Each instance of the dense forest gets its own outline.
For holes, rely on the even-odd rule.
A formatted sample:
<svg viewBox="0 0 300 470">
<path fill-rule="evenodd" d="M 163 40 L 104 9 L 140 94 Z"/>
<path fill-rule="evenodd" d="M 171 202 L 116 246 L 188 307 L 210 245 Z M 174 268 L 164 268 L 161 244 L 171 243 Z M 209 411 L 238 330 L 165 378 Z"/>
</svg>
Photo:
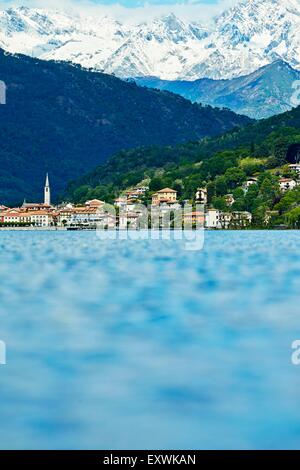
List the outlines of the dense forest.
<svg viewBox="0 0 300 470">
<path fill-rule="evenodd" d="M 91 198 L 99 198 L 111 202 L 124 190 L 142 182 L 149 184 L 150 190 L 145 202 L 149 202 L 152 193 L 164 187 L 170 187 L 177 190 L 180 200 L 188 200 L 194 202 L 197 188 L 207 187 L 210 205 L 221 210 L 250 211 L 254 217 L 254 225 L 262 227 L 268 215 L 268 224 L 279 225 L 293 219 L 293 214 L 298 213 L 300 222 L 300 188 L 282 194 L 279 188 L 279 177 L 284 177 L 298 179 L 298 175 L 287 166 L 286 155 L 291 144 L 300 143 L 300 107 L 291 111 L 228 133 L 223 136 L 175 146 L 160 147 L 156 146 L 140 148 L 118 153 L 101 166 L 77 181 L 70 183 L 65 196 L 78 203 Z M 249 176 L 257 176 L 257 182 L 246 193 L 243 189 L 243 185 Z M 233 195 L 235 203 L 229 207 L 225 196 L 229 193 Z"/>
<path fill-rule="evenodd" d="M 92 72 L 67 63 L 47 62 L 23 56 L 7 54 L 0 50 L 0 63 L 1 79 L 7 84 L 7 104 L 0 106 L 1 140 L 0 157 L 0 203 L 5 204 L 19 203 L 25 198 L 29 200 L 41 200 L 46 171 L 49 171 L 53 194 L 63 190 L 69 180 L 76 178 L 95 167 L 117 151 L 143 145 L 158 144 L 162 145 L 173 144 L 201 138 L 208 135 L 218 135 L 236 126 L 247 124 L 249 119 L 235 114 L 231 111 L 215 109 L 194 104 L 174 94 L 141 88 L 134 83 L 127 83 L 113 76 Z"/>
</svg>

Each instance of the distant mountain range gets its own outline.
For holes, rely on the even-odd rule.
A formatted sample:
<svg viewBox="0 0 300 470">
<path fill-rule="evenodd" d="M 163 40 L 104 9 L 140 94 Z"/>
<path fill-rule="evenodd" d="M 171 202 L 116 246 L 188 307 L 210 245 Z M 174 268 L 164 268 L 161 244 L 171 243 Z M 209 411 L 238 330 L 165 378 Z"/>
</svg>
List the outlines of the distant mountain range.
<svg viewBox="0 0 300 470">
<path fill-rule="evenodd" d="M 300 70 L 300 0 L 243 0 L 217 17 L 208 27 L 201 23 L 202 18 L 197 18 L 192 22 L 185 21 L 172 14 L 141 23 L 135 24 L 118 21 L 112 17 L 86 17 L 51 9 L 31 9 L 24 7 L 10 8 L 0 13 L 0 46 L 7 51 L 22 53 L 39 58 L 70 61 L 98 71 L 113 73 L 122 78 L 141 76 L 153 76 L 168 80 L 195 80 L 200 78 L 229 79 L 251 73 L 261 67 L 279 59 L 283 60 L 296 69 Z"/>
<path fill-rule="evenodd" d="M 41 200 L 45 173 L 49 172 L 54 193 L 63 190 L 69 180 L 77 177 L 102 162 L 117 151 L 133 147 L 156 144 L 168 145 L 220 134 L 237 126 L 241 126 L 250 122 L 249 118 L 237 115 L 230 111 L 215 109 L 194 104 L 177 95 L 143 88 L 110 75 L 91 72 L 70 64 L 42 61 L 25 56 L 14 56 L 0 51 L 0 77 L 7 85 L 7 105 L 0 105 L 0 128 L 1 136 L 0 159 L 0 200 L 2 204 L 20 202 L 24 197 L 28 200 Z"/>
<path fill-rule="evenodd" d="M 259 121 L 238 129 L 234 129 L 221 136 L 203 139 L 197 142 L 180 144 L 175 146 L 152 146 L 127 150 L 118 153 L 108 159 L 105 163 L 68 185 L 66 196 L 77 202 L 82 201 L 89 194 L 93 197 L 112 199 L 123 190 L 146 179 L 163 179 L 159 177 L 165 172 L 168 176 L 163 181 L 162 185 L 170 187 L 182 186 L 186 199 L 193 198 L 198 187 L 218 175 L 223 175 L 226 169 L 234 167 L 236 159 L 245 158 L 256 165 L 257 158 L 264 162 L 268 161 L 266 168 L 276 167 L 276 163 L 270 161 L 275 159 L 275 154 L 279 152 L 284 159 L 284 154 L 291 144 L 300 144 L 300 106 L 288 112 Z"/>
<path fill-rule="evenodd" d="M 239 77 L 229 80 L 223 80 L 201 79 L 194 81 L 168 81 L 153 77 L 139 77 L 135 80 L 139 85 L 162 90 L 167 90 L 171 92 L 179 94 L 193 102 L 208 104 L 219 107 L 226 107 L 238 113 L 243 114 L 256 119 L 266 118 L 292 109 L 292 98 L 294 91 L 293 85 L 296 81 L 300 81 L 300 72 L 292 68 L 285 62 L 279 59 L 273 63 L 265 66 L 254 72 L 246 76 Z"/>
</svg>

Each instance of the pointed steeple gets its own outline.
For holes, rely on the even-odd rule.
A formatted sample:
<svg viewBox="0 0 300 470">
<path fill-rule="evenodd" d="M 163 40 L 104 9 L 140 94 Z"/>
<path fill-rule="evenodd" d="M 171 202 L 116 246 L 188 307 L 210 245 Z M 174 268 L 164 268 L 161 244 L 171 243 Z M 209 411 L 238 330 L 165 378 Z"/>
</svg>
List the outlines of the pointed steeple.
<svg viewBox="0 0 300 470">
<path fill-rule="evenodd" d="M 49 176 L 47 172 L 46 176 L 46 180 L 44 190 L 44 204 L 47 205 L 51 205 L 51 194 L 49 180 Z"/>
</svg>

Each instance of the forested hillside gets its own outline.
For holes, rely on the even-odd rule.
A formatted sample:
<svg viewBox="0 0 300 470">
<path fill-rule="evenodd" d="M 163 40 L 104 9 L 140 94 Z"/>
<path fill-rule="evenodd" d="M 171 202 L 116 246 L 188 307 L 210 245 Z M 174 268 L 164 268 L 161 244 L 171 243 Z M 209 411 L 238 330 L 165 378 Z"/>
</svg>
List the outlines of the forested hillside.
<svg viewBox="0 0 300 470">
<path fill-rule="evenodd" d="M 132 83 L 127 83 L 115 77 L 99 73 L 94 73 L 66 63 L 46 62 L 23 56 L 10 55 L 0 50 L 0 76 L 7 86 L 7 104 L 0 107 L 1 144 L 0 155 L 0 204 L 17 203 L 25 199 L 41 199 L 45 173 L 49 172 L 53 195 L 62 190 L 69 180 L 78 177 L 102 162 L 117 151 L 142 145 L 159 144 L 164 145 L 196 140 L 206 135 L 218 135 L 233 127 L 246 124 L 248 119 L 228 111 L 194 105 L 183 98 L 169 93 L 143 89 Z"/>
</svg>

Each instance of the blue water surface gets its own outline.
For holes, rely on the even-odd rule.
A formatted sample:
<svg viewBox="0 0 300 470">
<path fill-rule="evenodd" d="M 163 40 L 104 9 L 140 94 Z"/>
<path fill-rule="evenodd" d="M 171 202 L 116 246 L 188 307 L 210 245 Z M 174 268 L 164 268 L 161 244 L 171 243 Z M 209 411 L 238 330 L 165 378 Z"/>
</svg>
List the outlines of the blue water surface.
<svg viewBox="0 0 300 470">
<path fill-rule="evenodd" d="M 300 232 L 245 232 L 206 232 L 204 250 L 187 252 L 182 241 L 142 240 L 100 240 L 96 233 L 46 232 L 0 232 L 0 338 L 7 344 L 7 366 L 0 366 L 0 449 L 225 449 L 300 448 L 300 368 L 291 363 L 291 343 L 300 336 Z"/>
</svg>

